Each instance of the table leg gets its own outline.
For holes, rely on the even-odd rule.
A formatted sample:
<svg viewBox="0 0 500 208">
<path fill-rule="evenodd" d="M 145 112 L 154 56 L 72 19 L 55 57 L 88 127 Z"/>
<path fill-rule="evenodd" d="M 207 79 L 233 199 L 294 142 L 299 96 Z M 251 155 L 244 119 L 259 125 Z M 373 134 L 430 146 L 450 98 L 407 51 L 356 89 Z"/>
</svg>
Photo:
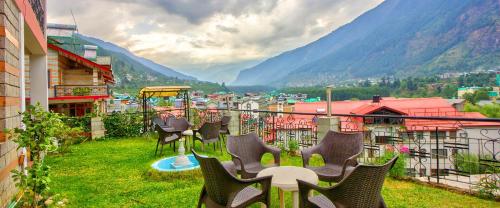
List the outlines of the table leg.
<svg viewBox="0 0 500 208">
<path fill-rule="evenodd" d="M 299 208 L 299 195 L 298 191 L 294 191 L 292 192 L 293 198 L 293 208 Z"/>
<path fill-rule="evenodd" d="M 284 191 L 282 189 L 278 188 L 279 195 L 280 207 L 281 208 L 285 208 L 284 195 Z"/>
</svg>

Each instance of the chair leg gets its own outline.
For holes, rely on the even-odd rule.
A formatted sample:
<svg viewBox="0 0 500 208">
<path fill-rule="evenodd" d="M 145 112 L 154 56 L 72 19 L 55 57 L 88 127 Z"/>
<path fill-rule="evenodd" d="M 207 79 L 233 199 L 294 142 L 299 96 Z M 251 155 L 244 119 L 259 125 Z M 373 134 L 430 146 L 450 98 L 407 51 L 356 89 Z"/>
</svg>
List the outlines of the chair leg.
<svg viewBox="0 0 500 208">
<path fill-rule="evenodd" d="M 162 144 L 161 147 L 160 152 L 160 156 L 164 155 L 163 154 L 162 155 L 163 151 L 164 144 Z"/>
<path fill-rule="evenodd" d="M 216 143 L 213 143 L 213 148 L 215 153 L 216 147 Z"/>
<path fill-rule="evenodd" d="M 222 155 L 223 153 L 223 144 L 221 140 L 220 142 L 220 149 Z"/>
<path fill-rule="evenodd" d="M 175 141 L 173 141 L 173 148 L 174 154 L 176 152 L 176 148 Z"/>
<path fill-rule="evenodd" d="M 160 141 L 160 138 L 159 140 L 158 138 L 156 147 L 155 152 L 155 157 L 157 154 L 157 152 Z"/>
<path fill-rule="evenodd" d="M 202 192 L 200 194 L 200 199 L 199 197 L 197 208 L 201 208 L 205 197 L 206 197 L 206 190 L 204 186 L 202 189 Z"/>
</svg>

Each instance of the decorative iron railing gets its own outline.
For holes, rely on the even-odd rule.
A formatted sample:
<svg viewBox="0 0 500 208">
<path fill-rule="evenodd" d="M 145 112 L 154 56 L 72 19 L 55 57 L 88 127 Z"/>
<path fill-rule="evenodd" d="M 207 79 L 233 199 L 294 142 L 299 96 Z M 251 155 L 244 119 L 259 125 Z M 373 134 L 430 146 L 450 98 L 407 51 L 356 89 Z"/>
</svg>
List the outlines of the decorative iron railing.
<svg viewBox="0 0 500 208">
<path fill-rule="evenodd" d="M 29 2 L 36 16 L 37 20 L 39 23 L 41 31 L 45 34 L 45 29 L 46 15 L 45 4 L 45 0 L 29 0 Z"/>
<path fill-rule="evenodd" d="M 449 117 L 422 117 L 414 116 L 334 114 L 339 120 L 338 130 L 344 132 L 362 132 L 364 137 L 364 150 L 358 161 L 365 163 L 372 163 L 389 152 L 394 152 L 406 155 L 406 175 L 420 180 L 429 182 L 442 183 L 464 189 L 474 190 L 480 182 L 485 180 L 496 181 L 500 186 L 500 119 L 484 118 Z M 287 143 L 293 140 L 298 142 L 301 148 L 309 147 L 317 144 L 321 139 L 318 131 L 320 118 L 326 116 L 325 114 L 308 113 L 294 113 L 251 110 L 231 110 L 237 112 L 238 129 L 240 134 L 255 132 L 268 144 L 287 147 Z"/>
<path fill-rule="evenodd" d="M 107 96 L 111 95 L 110 89 L 108 85 L 57 85 L 55 86 L 54 87 L 54 97 L 79 96 Z"/>
</svg>

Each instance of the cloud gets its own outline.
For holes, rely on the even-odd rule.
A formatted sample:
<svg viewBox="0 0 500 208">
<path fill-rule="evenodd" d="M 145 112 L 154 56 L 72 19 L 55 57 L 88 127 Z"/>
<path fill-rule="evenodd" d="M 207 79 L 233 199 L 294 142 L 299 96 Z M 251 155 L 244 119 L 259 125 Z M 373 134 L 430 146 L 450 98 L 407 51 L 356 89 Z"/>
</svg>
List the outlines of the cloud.
<svg viewBox="0 0 500 208">
<path fill-rule="evenodd" d="M 352 20 L 364 12 L 378 5 L 382 0 L 220 0 L 88 0 L 84 1 L 52 0 L 48 3 L 49 22 L 73 24 L 70 9 L 73 11 L 81 33 L 112 42 L 128 49 L 136 54 L 181 71 L 197 75 L 202 74 L 203 70 L 214 70 L 218 65 L 222 69 L 225 65 L 238 66 L 243 65 L 237 63 L 253 63 L 303 45 L 315 40 Z"/>
</svg>

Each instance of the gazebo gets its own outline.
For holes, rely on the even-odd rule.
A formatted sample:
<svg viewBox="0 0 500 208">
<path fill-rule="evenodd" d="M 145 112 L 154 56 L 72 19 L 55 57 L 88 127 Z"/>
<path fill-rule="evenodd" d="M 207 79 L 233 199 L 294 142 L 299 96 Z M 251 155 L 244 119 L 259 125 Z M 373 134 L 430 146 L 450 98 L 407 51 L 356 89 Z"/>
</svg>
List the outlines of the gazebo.
<svg viewBox="0 0 500 208">
<path fill-rule="evenodd" d="M 153 87 L 146 87 L 141 90 L 139 95 L 142 99 L 143 116 L 144 132 L 147 132 L 148 128 L 150 125 L 150 120 L 151 120 L 149 112 L 149 106 L 148 102 L 150 98 L 155 97 L 168 97 L 181 95 L 183 99 L 183 108 L 185 117 L 189 120 L 190 118 L 190 104 L 189 93 L 188 93 L 191 88 L 190 86 L 155 86 Z"/>
</svg>

